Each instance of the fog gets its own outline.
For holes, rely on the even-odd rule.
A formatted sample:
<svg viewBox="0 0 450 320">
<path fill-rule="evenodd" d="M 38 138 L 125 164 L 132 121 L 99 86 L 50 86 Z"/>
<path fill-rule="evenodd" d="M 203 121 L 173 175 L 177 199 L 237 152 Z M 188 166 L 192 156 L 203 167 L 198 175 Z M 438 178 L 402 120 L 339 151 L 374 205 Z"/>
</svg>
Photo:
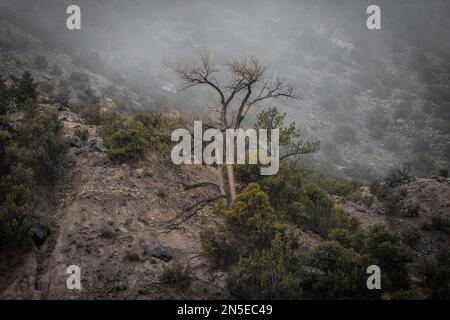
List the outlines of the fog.
<svg viewBox="0 0 450 320">
<path fill-rule="evenodd" d="M 75 2 L 55 0 L 37 1 L 20 0 L 8 1 L 2 0 L 1 18 L 16 24 L 43 41 L 50 48 L 67 53 L 92 70 L 106 75 L 119 85 L 126 85 L 140 95 L 176 108 L 205 111 L 204 105 L 214 100 L 207 90 L 195 89 L 181 93 L 168 92 L 173 87 L 180 88 L 180 82 L 166 65 L 173 62 L 191 63 L 198 54 L 208 52 L 219 67 L 231 59 L 255 55 L 269 67 L 268 72 L 292 81 L 304 99 L 279 104 L 304 131 L 306 136 L 320 139 L 323 143 L 322 153 L 339 165 L 358 162 L 373 166 L 384 161 L 402 161 L 414 158 L 414 142 L 419 138 L 433 145 L 430 155 L 434 164 L 423 171 L 430 172 L 439 166 L 448 166 L 448 130 L 442 129 L 448 125 L 450 58 L 450 3 L 446 1 L 331 1 L 294 0 L 272 1 L 265 0 L 229 1 L 196 0 L 192 1 L 125 1 L 111 0 L 97 1 L 77 0 L 82 16 L 82 30 L 68 31 L 65 26 L 67 6 Z M 366 9 L 369 4 L 378 4 L 381 9 L 382 30 L 368 30 Z M 357 142 L 335 140 L 339 124 L 353 127 L 359 138 Z M 387 114 L 393 127 L 392 134 L 377 136 L 386 125 L 381 118 Z M 349 144 L 345 154 L 333 155 L 341 141 Z M 407 121 L 408 129 L 397 130 L 398 120 Z M 362 155 L 381 153 L 387 155 L 382 160 Z M 402 104 L 408 105 L 402 116 Z M 393 136 L 396 141 L 388 141 Z"/>
</svg>

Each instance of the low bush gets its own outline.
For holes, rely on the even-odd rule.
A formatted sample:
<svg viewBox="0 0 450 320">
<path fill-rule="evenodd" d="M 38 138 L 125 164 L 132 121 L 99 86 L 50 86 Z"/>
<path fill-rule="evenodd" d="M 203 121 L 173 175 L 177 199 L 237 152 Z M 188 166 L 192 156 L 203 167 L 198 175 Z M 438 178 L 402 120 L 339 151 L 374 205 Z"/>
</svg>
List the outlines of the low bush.
<svg viewBox="0 0 450 320">
<path fill-rule="evenodd" d="M 409 229 L 403 229 L 401 232 L 401 237 L 402 241 L 411 247 L 415 248 L 417 246 L 421 239 L 421 234 L 418 230 L 411 228 Z"/>
<path fill-rule="evenodd" d="M 26 120 L 22 128 L 20 138 L 20 142 L 23 147 L 19 149 L 24 162 L 30 166 L 33 170 L 35 177 L 44 183 L 53 184 L 60 175 L 66 163 L 65 150 L 65 145 L 63 135 L 63 125 L 60 121 L 56 112 L 40 112 L 36 116 Z"/>
<path fill-rule="evenodd" d="M 103 119 L 102 114 L 102 112 L 99 105 L 87 105 L 83 107 L 82 108 L 80 114 L 83 119 L 85 120 L 86 124 L 91 125 L 98 125 L 102 124 Z"/>
<path fill-rule="evenodd" d="M 149 146 L 148 132 L 140 121 L 130 121 L 126 123 L 125 128 L 119 130 L 112 134 L 110 138 L 106 142 L 105 140 L 108 150 L 108 155 L 111 160 L 117 162 L 136 161 L 143 158 Z"/>
<path fill-rule="evenodd" d="M 181 264 L 176 263 L 163 267 L 163 271 L 160 276 L 160 280 L 164 283 L 170 286 L 173 286 L 181 290 L 185 290 L 188 289 L 191 283 L 191 272 L 189 266 L 183 267 Z"/>
<path fill-rule="evenodd" d="M 7 175 L 0 178 L 0 190 L 2 195 L 0 199 L 0 248 L 4 245 L 21 245 L 26 239 L 30 228 L 32 224 L 32 220 L 30 214 L 32 195 L 32 189 L 33 177 L 32 170 L 24 167 L 20 164 L 11 168 L 11 172 Z"/>
<path fill-rule="evenodd" d="M 248 257 L 241 257 L 236 265 L 231 269 L 228 283 L 231 293 L 236 297 L 242 299 L 298 299 L 302 297 L 302 290 L 300 286 L 300 278 L 295 274 L 299 271 L 296 268 L 298 263 L 290 242 L 284 240 L 281 234 L 277 233 L 272 242 L 270 247 L 254 254 Z"/>
<path fill-rule="evenodd" d="M 417 217 L 419 216 L 421 212 L 421 207 L 416 204 L 407 204 L 401 208 L 399 214 L 403 217 L 408 217 L 412 218 Z"/>
<path fill-rule="evenodd" d="M 439 231 L 446 233 L 450 233 L 450 220 L 444 217 L 440 216 L 433 216 L 431 219 L 431 226 L 432 230 Z"/>
<path fill-rule="evenodd" d="M 73 131 L 74 135 L 76 136 L 85 143 L 86 143 L 89 137 L 89 131 L 86 127 L 82 127 L 78 125 L 78 126 L 75 127 Z"/>
<path fill-rule="evenodd" d="M 16 79 L 18 78 L 13 78 L 14 83 L 11 89 L 13 95 L 14 95 L 15 99 L 19 106 L 23 106 L 27 100 L 31 100 L 35 101 L 38 99 L 39 95 L 37 90 L 38 84 L 33 78 L 30 72 L 27 71 L 23 73 L 22 78 Z"/>
<path fill-rule="evenodd" d="M 450 250 L 447 248 L 440 250 L 435 260 L 428 259 L 421 263 L 419 270 L 419 274 L 421 278 L 423 284 L 430 289 L 430 298 L 438 300 L 448 300 L 450 296 Z"/>
</svg>

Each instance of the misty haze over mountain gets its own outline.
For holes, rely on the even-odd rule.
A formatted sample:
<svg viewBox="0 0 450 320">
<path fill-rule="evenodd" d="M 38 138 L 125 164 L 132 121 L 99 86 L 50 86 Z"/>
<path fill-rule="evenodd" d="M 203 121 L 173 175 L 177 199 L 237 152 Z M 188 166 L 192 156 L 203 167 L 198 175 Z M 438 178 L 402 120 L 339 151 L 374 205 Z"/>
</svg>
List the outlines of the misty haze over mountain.
<svg viewBox="0 0 450 320">
<path fill-rule="evenodd" d="M 291 81 L 301 94 L 303 99 L 277 103 L 300 128 L 306 137 L 321 140 L 322 149 L 315 159 L 324 160 L 326 165 L 342 168 L 351 176 L 367 179 L 386 172 L 389 168 L 406 161 L 413 162 L 417 173 L 435 174 L 438 167 L 448 167 L 449 156 L 450 44 L 447 40 L 450 30 L 450 4 L 446 1 L 375 1 L 381 8 L 382 30 L 368 30 L 366 25 L 368 1 L 204 1 L 78 1 L 82 16 L 82 30 L 68 31 L 65 26 L 67 16 L 65 11 L 70 1 L 2 1 L 1 19 L 19 27 L 42 41 L 45 47 L 71 55 L 74 63 L 94 72 L 103 74 L 118 86 L 126 86 L 141 97 L 140 103 L 153 108 L 173 108 L 194 113 L 207 112 L 209 106 L 217 102 L 211 93 L 201 88 L 180 92 L 181 85 L 167 65 L 174 62 L 191 63 L 201 53 L 207 52 L 219 67 L 232 59 L 255 55 L 268 65 L 270 73 Z M 258 108 L 273 106 L 272 102 Z"/>
<path fill-rule="evenodd" d="M 333 1 L 299 0 L 178 0 L 174 1 L 114 0 L 0 0 L 0 299 L 188 299 L 233 299 L 232 306 L 240 299 L 272 300 L 425 299 L 450 299 L 450 4 L 448 0 Z M 381 10 L 381 28 L 369 29 L 370 4 Z M 71 30 L 71 11 L 81 7 L 81 30 Z M 229 129 L 255 129 L 230 140 Z"/>
</svg>

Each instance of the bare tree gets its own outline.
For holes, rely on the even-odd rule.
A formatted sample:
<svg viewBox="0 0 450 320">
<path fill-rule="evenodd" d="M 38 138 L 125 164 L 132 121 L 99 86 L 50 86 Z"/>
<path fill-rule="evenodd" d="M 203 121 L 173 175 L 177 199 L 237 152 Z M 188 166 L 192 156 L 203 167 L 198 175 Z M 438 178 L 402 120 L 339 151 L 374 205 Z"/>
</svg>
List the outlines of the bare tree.
<svg viewBox="0 0 450 320">
<path fill-rule="evenodd" d="M 218 80 L 216 76 L 220 71 L 211 61 L 210 57 L 207 55 L 200 55 L 200 64 L 189 66 L 178 63 L 170 66 L 173 71 L 181 78 L 185 85 L 184 89 L 190 88 L 196 86 L 205 86 L 216 92 L 218 99 L 217 107 L 213 108 L 211 114 L 216 116 L 210 117 L 209 127 L 218 129 L 222 132 L 231 128 L 238 129 L 249 112 L 254 105 L 264 100 L 286 98 L 296 98 L 293 86 L 277 77 L 266 77 L 266 66 L 261 63 L 256 57 L 252 56 L 242 60 L 236 59 L 231 62 L 226 64 L 223 72 L 226 79 L 221 84 Z M 233 164 L 226 164 L 226 180 L 222 173 L 222 167 L 218 167 L 219 180 L 222 185 L 221 189 L 223 194 L 225 192 L 224 181 L 228 181 L 228 203 L 234 199 L 236 195 L 236 188 L 233 168 Z"/>
</svg>

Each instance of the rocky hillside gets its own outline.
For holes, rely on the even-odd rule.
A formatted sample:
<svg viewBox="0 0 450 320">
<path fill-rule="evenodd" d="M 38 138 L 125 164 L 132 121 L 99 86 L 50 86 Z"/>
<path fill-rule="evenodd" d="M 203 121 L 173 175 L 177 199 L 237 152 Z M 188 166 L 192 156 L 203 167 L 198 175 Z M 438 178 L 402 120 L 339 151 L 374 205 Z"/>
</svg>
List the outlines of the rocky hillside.
<svg viewBox="0 0 450 320">
<path fill-rule="evenodd" d="M 110 135 L 124 131 L 131 114 L 154 107 L 151 97 L 138 95 L 127 87 L 127 83 L 89 70 L 73 57 L 53 49 L 12 23 L 0 20 L 0 74 L 10 82 L 28 70 L 38 82 L 40 97 L 36 104 L 39 111 L 56 113 L 63 126 L 63 133 L 69 164 L 54 188 L 41 187 L 34 189 L 30 246 L 26 249 L 0 252 L 0 299 L 168 299 L 175 298 L 198 299 L 233 298 L 228 279 L 240 270 L 237 261 L 230 272 L 223 271 L 207 259 L 200 240 L 200 232 L 209 226 L 216 227 L 223 224 L 224 216 L 220 216 L 212 203 L 193 211 L 193 205 L 218 191 L 207 187 L 188 189 L 187 185 L 216 179 L 216 172 L 204 165 L 176 166 L 168 159 L 169 152 L 151 149 L 138 161 L 119 164 L 111 159 L 101 131 L 107 121 L 94 121 L 91 110 L 115 111 L 123 117 L 122 126 Z M 354 218 L 365 232 L 378 222 L 387 226 L 396 235 L 395 244 L 407 244 L 414 254 L 414 266 L 427 259 L 434 259 L 440 250 L 450 246 L 450 185 L 448 177 L 431 177 L 427 172 L 448 168 L 445 151 L 449 143 L 448 131 L 431 126 L 443 111 L 433 97 L 425 95 L 432 89 L 414 74 L 406 74 L 408 52 L 404 52 L 400 62 L 388 58 L 382 66 L 391 75 L 406 75 L 408 86 L 391 88 L 379 78 L 372 84 L 357 62 L 362 44 L 337 34 L 330 35 L 324 26 L 314 25 L 311 31 L 330 52 L 340 57 L 335 59 L 304 48 L 299 63 L 283 72 L 304 90 L 304 99 L 286 107 L 288 118 L 298 120 L 310 136 L 322 140 L 322 151 L 309 165 L 326 164 L 347 176 L 362 178 L 367 180 L 414 156 L 415 164 L 424 164 L 421 177 L 414 177 L 382 194 L 367 184 L 356 190 L 327 192 L 315 208 L 320 215 L 322 206 L 329 216 L 308 218 L 321 226 L 312 226 L 305 213 L 316 212 L 309 207 L 308 194 L 320 195 L 325 181 L 314 181 L 303 172 L 303 164 L 296 163 L 283 181 L 260 178 L 266 189 L 287 200 L 287 204 L 256 190 L 282 218 L 272 226 L 276 231 L 280 223 L 294 242 L 295 254 L 311 251 L 323 244 L 330 245 L 331 230 L 321 230 L 322 225 L 332 224 L 330 217 L 342 209 L 345 218 Z M 26 110 L 10 104 L 1 124 L 17 136 L 26 121 Z M 294 43 L 304 41 L 307 33 L 288 32 L 287 39 L 277 39 L 281 53 L 295 51 Z M 82 290 L 68 290 L 66 268 L 71 265 L 80 266 Z M 188 286 L 169 285 L 164 275 L 169 274 L 184 278 L 177 266 L 188 269 L 191 281 Z M 184 97 L 167 81 L 159 92 L 173 105 Z M 406 276 L 411 278 L 419 298 L 428 297 L 414 270 Z M 337 251 L 358 261 L 366 252 L 341 246 Z M 433 73 L 431 83 L 445 90 L 448 83 Z M 181 118 L 179 111 L 160 113 L 161 118 Z M 403 111 L 406 99 L 415 111 L 413 118 Z M 434 64 L 445 65 L 441 58 L 430 54 L 427 58 Z M 265 26 L 260 20 L 254 31 Z M 85 140 L 76 132 L 85 131 Z M 387 185 L 381 182 L 377 188 L 382 189 Z M 427 114 L 426 105 L 434 110 Z M 366 241 L 373 240 L 368 232 Z"/>
<path fill-rule="evenodd" d="M 112 164 L 98 146 L 96 128 L 90 126 L 90 141 L 85 145 L 73 145 L 69 152 L 73 159 L 73 165 L 50 198 L 42 197 L 34 211 L 40 223 L 49 227 L 51 233 L 42 245 L 28 253 L 18 261 L 12 261 L 8 269 L 3 269 L 0 289 L 2 298 L 174 298 L 223 298 L 227 296 L 223 273 L 211 271 L 201 254 L 199 239 L 199 230 L 208 220 L 208 212 L 193 219 L 184 220 L 179 214 L 194 200 L 205 195 L 202 191 L 184 191 L 181 182 L 206 181 L 211 175 L 207 168 L 197 166 L 175 167 L 168 161 L 163 161 L 154 154 L 144 161 L 134 166 Z M 188 292 L 175 292 L 161 283 L 159 278 L 164 265 L 175 262 L 190 266 L 193 272 L 193 282 Z M 66 290 L 66 267 L 75 264 L 82 269 L 83 289 L 81 293 Z M 72 138 L 73 113 L 61 112 L 68 138 Z"/>
<path fill-rule="evenodd" d="M 35 79 L 40 82 L 40 90 L 51 101 L 66 104 L 72 103 L 89 104 L 100 104 L 106 108 L 119 108 L 124 105 L 128 106 L 121 111 L 127 111 L 131 109 L 137 109 L 141 107 L 138 96 L 121 84 L 116 84 L 106 77 L 91 71 L 80 65 L 75 58 L 59 51 L 50 49 L 40 40 L 25 32 L 18 27 L 4 20 L 0 20 L 0 72 L 5 79 L 13 76 L 18 77 L 25 71 L 30 71 Z"/>
<path fill-rule="evenodd" d="M 391 216 L 385 213 L 383 202 L 375 196 L 373 201 L 369 206 L 344 199 L 338 197 L 336 200 L 349 215 L 359 220 L 362 227 L 366 229 L 375 223 L 384 223 L 394 230 L 414 230 L 420 234 L 420 239 L 414 249 L 415 253 L 419 257 L 433 256 L 441 249 L 450 246 L 450 236 L 448 226 L 441 230 L 436 230 L 436 224 L 441 220 L 447 221 L 450 217 L 450 180 L 447 178 L 438 177 L 434 178 L 415 178 L 404 186 L 407 192 L 403 205 L 417 208 L 417 216 L 412 217 L 404 216 Z M 363 194 L 370 195 L 369 188 L 363 186 L 362 190 Z"/>
<path fill-rule="evenodd" d="M 206 298 L 212 299 L 229 297 L 226 281 L 226 273 L 214 270 L 202 256 L 198 232 L 207 225 L 217 223 L 217 218 L 208 207 L 192 218 L 180 215 L 190 204 L 214 191 L 208 190 L 185 190 L 184 184 L 212 180 L 215 174 L 205 166 L 175 166 L 155 154 L 149 154 L 145 160 L 133 165 L 114 165 L 106 156 L 95 126 L 81 125 L 89 129 L 89 139 L 87 143 L 74 143 L 73 128 L 80 124 L 77 115 L 67 111 L 60 111 L 60 117 L 64 123 L 67 140 L 71 147 L 68 151 L 73 161 L 72 165 L 52 194 L 43 194 L 33 212 L 41 225 L 48 226 L 50 233 L 44 236 L 44 243 L 19 258 L 6 254 L 0 280 L 0 298 L 60 299 L 65 298 L 104 299 L 109 298 L 121 299 Z M 406 201 L 420 206 L 420 216 L 412 218 L 390 217 L 383 213 L 383 205 L 377 198 L 368 206 L 339 198 L 335 199 L 346 213 L 358 220 L 365 229 L 377 222 L 385 223 L 395 230 L 415 229 L 422 235 L 414 253 L 420 257 L 432 256 L 441 248 L 450 244 L 450 237 L 448 233 L 437 231 L 430 227 L 436 217 L 450 218 L 450 185 L 447 180 L 427 179 L 415 179 L 407 184 L 408 193 Z M 160 278 L 165 266 L 173 264 L 189 265 L 192 273 L 192 284 L 186 292 L 163 284 Z M 82 272 L 83 291 L 71 291 L 66 288 L 66 268 L 70 265 L 78 265 Z M 312 248 L 322 241 L 320 236 L 292 227 L 291 233 L 295 234 L 301 246 Z M 16 122 L 21 116 L 15 115 Z"/>
</svg>

